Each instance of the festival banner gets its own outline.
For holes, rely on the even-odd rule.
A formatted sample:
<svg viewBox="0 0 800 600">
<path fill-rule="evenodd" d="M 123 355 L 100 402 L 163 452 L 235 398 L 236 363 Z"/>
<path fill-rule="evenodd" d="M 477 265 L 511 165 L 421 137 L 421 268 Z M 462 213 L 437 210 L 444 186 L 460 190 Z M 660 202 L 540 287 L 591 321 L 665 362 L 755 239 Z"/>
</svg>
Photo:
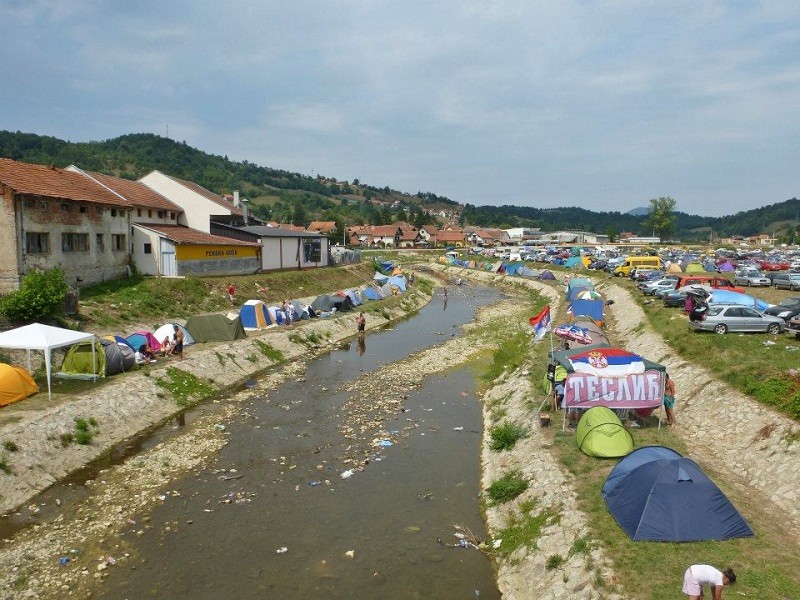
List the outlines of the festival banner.
<svg viewBox="0 0 800 600">
<path fill-rule="evenodd" d="M 660 371 L 648 370 L 642 373 L 632 374 L 621 377 L 605 377 L 579 372 L 569 374 L 565 382 L 565 400 L 567 408 L 590 408 L 594 406 L 605 406 L 611 408 L 627 409 L 656 408 L 660 406 L 663 401 L 663 392 L 664 386 L 663 375 Z"/>
</svg>

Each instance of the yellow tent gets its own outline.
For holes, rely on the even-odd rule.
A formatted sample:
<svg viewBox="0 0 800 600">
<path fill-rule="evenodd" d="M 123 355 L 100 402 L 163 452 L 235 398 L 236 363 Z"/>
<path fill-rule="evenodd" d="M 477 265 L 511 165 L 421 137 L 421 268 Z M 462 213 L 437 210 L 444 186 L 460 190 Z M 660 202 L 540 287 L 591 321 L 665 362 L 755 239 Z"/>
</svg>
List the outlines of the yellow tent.
<svg viewBox="0 0 800 600">
<path fill-rule="evenodd" d="M 682 270 L 680 266 L 677 262 L 673 262 L 667 267 L 666 272 L 672 274 L 682 273 Z"/>
<path fill-rule="evenodd" d="M 21 367 L 13 366 L 4 363 L 0 363 L 0 406 L 5 406 L 26 398 L 39 392 L 38 386 L 27 371 Z"/>
</svg>

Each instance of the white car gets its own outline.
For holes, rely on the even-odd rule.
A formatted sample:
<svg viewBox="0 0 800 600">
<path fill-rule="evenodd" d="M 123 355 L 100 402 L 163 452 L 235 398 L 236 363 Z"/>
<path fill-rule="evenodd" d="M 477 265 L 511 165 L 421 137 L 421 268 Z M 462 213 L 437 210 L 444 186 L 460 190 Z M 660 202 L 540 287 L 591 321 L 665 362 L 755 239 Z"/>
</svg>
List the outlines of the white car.
<svg viewBox="0 0 800 600">
<path fill-rule="evenodd" d="M 733 280 L 734 285 L 751 286 L 759 286 L 768 287 L 772 284 L 772 280 L 767 277 L 760 271 L 756 269 L 745 269 L 735 272 Z"/>
</svg>

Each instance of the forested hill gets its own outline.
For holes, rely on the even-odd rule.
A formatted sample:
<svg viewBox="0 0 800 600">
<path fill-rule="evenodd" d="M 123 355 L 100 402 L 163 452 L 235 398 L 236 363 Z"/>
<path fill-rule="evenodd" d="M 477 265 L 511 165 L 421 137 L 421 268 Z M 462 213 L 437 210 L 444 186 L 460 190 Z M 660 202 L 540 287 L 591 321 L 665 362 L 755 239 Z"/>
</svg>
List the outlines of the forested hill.
<svg viewBox="0 0 800 600">
<path fill-rule="evenodd" d="M 73 164 L 82 168 L 135 180 L 155 169 L 180 178 L 193 181 L 217 193 L 224 194 L 237 189 L 250 199 L 254 214 L 269 219 L 306 225 L 313 219 L 336 220 L 345 223 L 388 223 L 398 219 L 411 221 L 418 225 L 431 220 L 420 208 L 457 211 L 462 208 L 456 201 L 428 192 L 407 193 L 358 181 L 338 181 L 335 177 L 318 175 L 314 177 L 208 154 L 177 141 L 151 134 L 130 134 L 100 142 L 69 142 L 52 137 L 18 132 L 0 131 L 0 156 L 20 161 L 64 167 Z M 462 210 L 461 224 L 491 227 L 538 227 L 544 230 L 577 229 L 601 233 L 630 231 L 642 235 L 650 234 L 643 225 L 646 216 L 615 212 L 603 212 L 574 207 L 546 209 L 523 206 L 475 206 L 467 203 Z M 753 235 L 761 233 L 791 236 L 800 221 L 800 201 L 793 198 L 776 204 L 719 218 L 695 216 L 676 211 L 675 238 L 686 240 L 705 240 L 712 231 L 715 238 L 733 235 Z"/>
</svg>

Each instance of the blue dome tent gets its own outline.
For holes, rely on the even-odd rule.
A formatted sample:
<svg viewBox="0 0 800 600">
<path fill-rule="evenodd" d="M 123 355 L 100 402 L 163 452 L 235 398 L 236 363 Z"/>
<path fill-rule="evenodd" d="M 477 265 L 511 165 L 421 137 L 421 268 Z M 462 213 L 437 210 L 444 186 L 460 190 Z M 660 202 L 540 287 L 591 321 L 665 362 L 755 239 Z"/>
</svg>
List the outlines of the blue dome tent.
<svg viewBox="0 0 800 600">
<path fill-rule="evenodd" d="M 619 462 L 609 475 L 602 492 L 607 508 L 622 529 L 635 541 L 647 540 L 676 542 L 718 540 L 754 536 L 753 530 L 724 494 L 702 471 L 695 462 L 668 448 L 651 446 L 635 450 Z"/>
</svg>

